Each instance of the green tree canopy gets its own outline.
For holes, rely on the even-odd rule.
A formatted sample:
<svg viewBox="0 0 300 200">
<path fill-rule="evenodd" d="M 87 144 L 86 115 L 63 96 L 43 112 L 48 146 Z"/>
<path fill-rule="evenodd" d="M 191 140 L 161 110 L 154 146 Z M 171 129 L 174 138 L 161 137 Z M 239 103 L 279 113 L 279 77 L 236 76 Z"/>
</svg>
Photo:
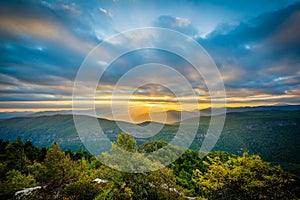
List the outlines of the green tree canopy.
<svg viewBox="0 0 300 200">
<path fill-rule="evenodd" d="M 137 148 L 136 141 L 134 137 L 130 136 L 130 134 L 123 132 L 118 135 L 118 136 L 116 145 L 120 148 L 126 151 L 132 152 L 136 152 Z"/>
<path fill-rule="evenodd" d="M 245 152 L 242 157 L 230 157 L 226 162 L 222 162 L 220 158 L 216 156 L 213 158 L 207 157 L 207 161 L 202 162 L 209 168 L 206 172 L 203 172 L 198 169 L 194 171 L 193 176 L 194 181 L 204 192 L 209 199 L 294 199 L 293 192 L 291 191 L 289 186 L 293 179 L 278 166 L 272 167 L 269 163 L 262 161 L 258 155 L 252 155 L 250 156 Z"/>
<path fill-rule="evenodd" d="M 56 184 L 60 185 L 65 182 L 67 182 L 74 178 L 76 178 L 76 175 L 75 162 L 71 160 L 70 156 L 67 153 L 67 155 L 62 151 L 60 149 L 59 145 L 56 143 L 54 143 L 51 149 L 48 150 L 44 163 L 44 164 L 46 168 L 46 174 L 47 182 L 53 181 Z"/>
</svg>

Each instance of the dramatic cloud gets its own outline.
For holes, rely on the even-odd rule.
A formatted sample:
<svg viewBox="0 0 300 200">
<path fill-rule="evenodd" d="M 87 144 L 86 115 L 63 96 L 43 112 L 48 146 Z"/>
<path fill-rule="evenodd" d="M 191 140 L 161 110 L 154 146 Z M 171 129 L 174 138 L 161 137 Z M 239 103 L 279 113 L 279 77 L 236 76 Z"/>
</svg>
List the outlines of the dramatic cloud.
<svg viewBox="0 0 300 200">
<path fill-rule="evenodd" d="M 224 78 L 227 88 L 253 88 L 260 92 L 264 91 L 269 94 L 284 94 L 288 91 L 299 87 L 299 67 L 300 59 L 299 55 L 300 49 L 300 44 L 299 39 L 300 33 L 299 29 L 300 23 L 299 15 L 300 9 L 300 4 L 295 4 L 284 9 L 273 12 L 262 14 L 255 18 L 241 22 L 238 26 L 223 25 L 219 27 L 205 38 L 199 38 L 199 43 L 203 45 L 206 49 L 210 53 L 217 64 Z"/>
<path fill-rule="evenodd" d="M 291 103 L 300 103 L 300 4 L 298 0 L 286 1 L 271 1 L 267 0 L 243 1 L 236 0 L 230 1 L 215 0 L 191 1 L 174 1 L 170 0 L 162 1 L 66 1 L 13 0 L 0 2 L 0 111 L 17 109 L 41 109 L 70 108 L 74 80 L 78 69 L 86 56 L 96 45 L 107 38 L 124 31 L 132 29 L 153 26 L 171 29 L 187 35 L 194 39 L 206 49 L 216 63 L 221 73 L 226 87 L 229 105 L 234 106 Z M 189 80 L 199 97 L 199 102 L 203 103 L 209 99 L 207 89 L 201 77 L 189 63 L 178 56 L 168 52 L 147 49 L 131 52 L 120 57 L 112 63 L 104 74 L 97 90 L 97 101 L 107 101 L 115 85 L 122 75 L 136 66 L 153 62 L 168 65 L 175 69 Z M 136 91 L 134 97 L 135 102 L 154 102 L 169 103 L 174 102 L 174 94 L 165 87 L 150 84 L 139 87 Z M 155 72 L 145 72 L 137 75 L 142 79 L 153 80 L 158 76 Z M 174 77 L 165 75 L 173 84 L 178 84 L 176 92 L 186 95 Z M 116 41 L 107 52 L 102 52 L 104 56 L 115 49 L 123 47 Z M 130 87 L 125 85 L 119 90 L 120 100 Z M 132 41 L 139 43 L 139 38 L 133 36 Z M 150 94 L 153 99 L 146 100 Z"/>
</svg>

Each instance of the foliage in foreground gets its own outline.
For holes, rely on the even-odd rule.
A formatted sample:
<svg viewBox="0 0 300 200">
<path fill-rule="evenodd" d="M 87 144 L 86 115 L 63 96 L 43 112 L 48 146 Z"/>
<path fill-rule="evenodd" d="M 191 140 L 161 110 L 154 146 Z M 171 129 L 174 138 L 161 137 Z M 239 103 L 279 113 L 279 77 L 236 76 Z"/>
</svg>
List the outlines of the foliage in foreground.
<svg viewBox="0 0 300 200">
<path fill-rule="evenodd" d="M 283 171 L 279 166 L 271 167 L 269 163 L 262 161 L 259 156 L 255 155 L 250 156 L 245 152 L 242 157 L 230 157 L 226 162 L 222 162 L 219 157 L 211 158 L 207 157 L 208 160 L 202 163 L 209 168 L 203 172 L 198 169 L 194 170 L 193 176 L 193 180 L 203 191 L 206 196 L 210 199 L 291 199 L 295 198 L 290 189 L 289 184 L 294 181 L 291 176 Z"/>
<path fill-rule="evenodd" d="M 173 163 L 168 166 L 156 171 L 135 174 L 118 171 L 101 164 L 95 157 L 85 152 L 61 151 L 58 144 L 54 143 L 51 149 L 40 149 L 34 146 L 30 142 L 22 143 L 21 138 L 11 143 L 0 141 L 0 199 L 15 199 L 15 192 L 29 187 L 42 186 L 42 188 L 34 191 L 18 199 L 62 199 L 66 200 L 97 199 L 185 199 L 189 196 L 212 199 L 296 199 L 296 188 L 293 184 L 293 177 L 285 172 L 279 167 L 273 167 L 269 163 L 262 161 L 259 156 L 246 154 L 238 156 L 223 152 L 216 152 L 210 153 L 202 159 L 198 157 L 198 152 L 189 150 L 184 153 Z M 137 154 L 136 161 L 140 163 L 141 171 L 152 160 L 148 153 L 163 147 L 167 144 L 160 141 L 150 142 L 137 147 L 135 139 L 128 134 L 121 133 L 116 142 L 112 144 L 111 152 L 103 155 L 105 159 L 113 163 L 119 151 L 127 151 L 133 153 L 146 153 L 143 155 Z M 164 157 L 177 155 L 178 151 L 174 146 L 174 151 L 170 152 L 154 164 L 158 165 L 164 161 Z M 97 178 L 109 181 L 98 183 L 92 182 Z M 126 156 L 122 159 L 126 163 Z"/>
</svg>

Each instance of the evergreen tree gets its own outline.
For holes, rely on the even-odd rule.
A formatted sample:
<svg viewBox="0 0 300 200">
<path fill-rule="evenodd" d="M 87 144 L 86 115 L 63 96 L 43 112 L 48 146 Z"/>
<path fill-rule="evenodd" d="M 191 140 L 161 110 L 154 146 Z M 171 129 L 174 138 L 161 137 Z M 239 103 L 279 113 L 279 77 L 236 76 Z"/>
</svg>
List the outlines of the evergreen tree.
<svg viewBox="0 0 300 200">
<path fill-rule="evenodd" d="M 70 181 L 75 178 L 76 178 L 76 175 L 75 162 L 71 160 L 70 156 L 65 154 L 62 150 L 61 152 L 59 145 L 56 143 L 54 143 L 51 149 L 48 150 L 44 163 L 44 164 L 46 168 L 46 177 L 48 182 L 52 182 L 56 185 L 62 185 L 62 184 Z"/>
</svg>

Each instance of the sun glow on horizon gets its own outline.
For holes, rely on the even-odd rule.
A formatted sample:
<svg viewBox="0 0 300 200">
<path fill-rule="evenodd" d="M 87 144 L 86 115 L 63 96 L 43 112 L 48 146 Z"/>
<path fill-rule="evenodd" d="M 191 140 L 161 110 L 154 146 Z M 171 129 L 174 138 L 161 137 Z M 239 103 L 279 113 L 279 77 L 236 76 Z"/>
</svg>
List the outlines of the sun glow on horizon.
<svg viewBox="0 0 300 200">
<path fill-rule="evenodd" d="M 226 105 L 222 105 L 214 104 L 214 107 L 210 102 L 206 103 L 190 104 L 186 103 L 183 105 L 178 102 L 170 101 L 154 101 L 156 102 L 150 101 L 137 101 L 132 100 L 128 103 L 123 101 L 114 102 L 121 106 L 127 107 L 130 109 L 136 108 L 141 109 L 141 113 L 150 112 L 153 107 L 160 107 L 166 111 L 172 110 L 179 111 L 190 111 L 199 109 L 200 110 L 209 108 L 213 107 L 217 108 L 224 107 L 247 107 L 266 106 L 270 106 L 277 105 L 279 102 L 268 102 L 270 103 L 262 102 L 227 102 Z M 73 110 L 72 105 L 72 101 L 68 100 L 64 100 L 62 101 L 31 101 L 21 102 L 23 101 L 17 102 L 1 102 L 0 105 L 1 105 L 0 112 L 33 112 L 52 111 Z M 95 103 L 95 108 L 108 107 L 112 105 L 110 100 L 96 100 Z M 92 102 L 82 100 L 82 108 L 77 108 L 74 110 L 86 110 L 90 108 L 83 105 L 89 105 Z M 246 101 L 248 99 L 243 99 Z M 6 106 L 9 104 L 11 106 Z"/>
<path fill-rule="evenodd" d="M 220 108 L 229 107 L 233 108 L 238 107 L 245 107 L 268 106 L 278 105 L 281 99 L 294 97 L 296 95 L 289 94 L 273 95 L 262 93 L 256 93 L 247 95 L 247 91 L 242 95 L 238 96 L 231 94 L 226 97 L 227 104 L 221 103 L 216 98 L 213 104 L 209 95 L 203 95 L 194 97 L 190 96 L 176 96 L 172 94 L 164 94 L 154 93 L 145 95 L 143 94 L 133 94 L 129 95 L 125 92 L 112 95 L 108 94 L 99 94 L 98 92 L 94 98 L 90 98 L 82 96 L 76 99 L 66 98 L 64 100 L 52 101 L 20 101 L 0 102 L 0 113 L 19 112 L 23 112 L 68 111 L 70 111 L 65 113 L 70 113 L 81 114 L 85 114 L 94 116 L 94 112 L 97 117 L 111 120 L 126 121 L 134 123 L 140 123 L 144 121 L 151 121 L 155 117 L 164 115 L 170 111 L 185 112 L 192 112 L 196 110 L 201 110 L 213 107 L 214 108 Z M 75 103 L 78 106 L 72 107 Z M 193 100 L 197 100 L 197 104 Z"/>
</svg>

